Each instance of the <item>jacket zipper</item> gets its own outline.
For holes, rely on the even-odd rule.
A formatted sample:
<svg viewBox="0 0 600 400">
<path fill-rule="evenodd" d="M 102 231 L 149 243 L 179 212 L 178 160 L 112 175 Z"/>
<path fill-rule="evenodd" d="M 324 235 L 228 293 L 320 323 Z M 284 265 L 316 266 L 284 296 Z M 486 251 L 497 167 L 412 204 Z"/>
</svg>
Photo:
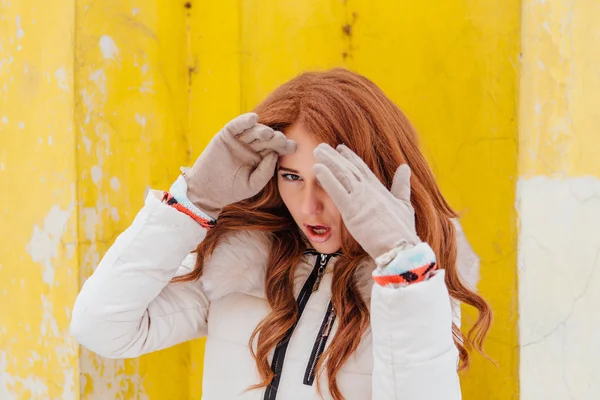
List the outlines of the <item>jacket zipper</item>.
<svg viewBox="0 0 600 400">
<path fill-rule="evenodd" d="M 297 301 L 298 311 L 296 320 L 292 326 L 286 333 L 282 340 L 278 343 L 275 349 L 271 365 L 274 376 L 270 384 L 267 388 L 264 395 L 264 400 L 275 400 L 277 395 L 278 387 L 280 380 L 284 362 L 285 356 L 290 339 L 297 324 L 312 293 L 318 289 L 321 279 L 324 274 L 327 264 L 332 255 L 323 254 L 309 251 L 308 254 L 318 254 L 315 264 L 311 273 L 305 282 L 299 294 Z"/>
<path fill-rule="evenodd" d="M 321 254 L 320 257 L 320 261 L 319 266 L 317 272 L 317 277 L 312 289 L 312 293 L 318 290 L 321 280 L 321 279 L 324 274 L 325 270 L 328 260 L 327 256 L 325 254 Z"/>
<path fill-rule="evenodd" d="M 330 301 L 320 329 L 314 344 L 308 364 L 305 373 L 303 382 L 305 385 L 312 386 L 314 382 L 316 366 L 324 351 L 329 336 L 331 332 L 336 315 L 332 302 Z"/>
</svg>

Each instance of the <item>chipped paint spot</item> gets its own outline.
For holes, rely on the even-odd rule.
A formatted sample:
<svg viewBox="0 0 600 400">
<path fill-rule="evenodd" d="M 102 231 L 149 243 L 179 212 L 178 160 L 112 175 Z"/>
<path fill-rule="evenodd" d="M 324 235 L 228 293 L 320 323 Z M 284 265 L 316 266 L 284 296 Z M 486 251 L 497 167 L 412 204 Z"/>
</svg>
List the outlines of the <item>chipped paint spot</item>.
<svg viewBox="0 0 600 400">
<path fill-rule="evenodd" d="M 116 207 L 112 207 L 110 213 L 112 220 L 116 222 L 120 220 L 120 218 L 118 210 Z"/>
<path fill-rule="evenodd" d="M 144 115 L 140 115 L 136 113 L 135 116 L 135 120 L 136 118 L 137 123 L 143 127 L 147 126 L 146 125 L 146 118 Z"/>
<path fill-rule="evenodd" d="M 54 317 L 52 309 L 52 303 L 43 293 L 41 297 L 42 303 L 42 309 L 43 313 L 42 318 L 41 328 L 40 330 L 41 336 L 45 336 L 49 333 L 54 337 L 59 336 L 59 331 L 58 326 Z"/>
<path fill-rule="evenodd" d="M 136 8 L 132 9 L 132 15 L 135 16 L 140 12 L 140 8 Z"/>
<path fill-rule="evenodd" d="M 102 177 L 102 171 L 100 167 L 98 166 L 93 166 L 91 169 L 91 177 L 94 184 L 98 186 L 100 184 Z"/>
<path fill-rule="evenodd" d="M 115 191 L 120 189 L 120 183 L 117 177 L 112 177 L 110 181 L 110 185 L 111 189 L 115 190 Z"/>
<path fill-rule="evenodd" d="M 96 209 L 91 207 L 84 207 L 82 210 L 82 215 L 84 231 L 86 240 L 95 241 L 96 237 L 96 229 L 100 222 L 100 217 L 99 219 L 98 213 Z"/>
<path fill-rule="evenodd" d="M 34 376 L 29 376 L 25 378 L 22 378 L 11 375 L 8 370 L 8 363 L 6 355 L 4 352 L 0 352 L 0 399 L 5 400 L 13 400 L 22 399 L 20 388 L 25 387 L 32 397 L 33 398 L 48 399 L 48 388 L 45 382 L 41 378 Z"/>
<path fill-rule="evenodd" d="M 68 92 L 69 90 L 68 82 L 67 78 L 68 76 L 67 72 L 63 67 L 59 68 L 55 71 L 54 76 L 58 81 L 58 87 L 63 91 Z"/>
<path fill-rule="evenodd" d="M 8 122 L 8 117 L 4 116 L 2 118 L 2 122 L 5 124 L 9 123 Z"/>
<path fill-rule="evenodd" d="M 91 114 L 94 108 L 93 105 L 94 96 L 89 94 L 87 90 L 87 88 L 83 88 L 81 92 L 81 95 L 83 99 L 83 104 L 85 107 L 87 111 L 84 121 L 84 124 L 88 125 L 90 122 Z"/>
<path fill-rule="evenodd" d="M 153 82 L 151 81 L 146 81 L 142 82 L 142 85 L 139 90 L 142 93 L 153 93 L 153 88 L 152 90 Z"/>
<path fill-rule="evenodd" d="M 100 90 L 102 94 L 106 94 L 106 75 L 105 75 L 103 70 L 101 69 L 96 71 L 95 71 L 90 74 L 90 80 L 93 81 Z"/>
<path fill-rule="evenodd" d="M 103 35 L 100 39 L 99 43 L 102 54 L 105 59 L 110 59 L 116 62 L 119 52 L 119 50 L 114 41 L 111 37 L 107 35 Z"/>
<path fill-rule="evenodd" d="M 117 399 L 123 397 L 123 384 L 135 388 L 135 396 L 136 400 L 149 400 L 149 397 L 144 388 L 144 378 L 138 373 L 132 373 L 131 370 L 139 370 L 139 359 L 135 359 L 127 362 L 126 364 L 125 360 L 102 359 L 86 349 L 82 348 L 81 357 L 81 386 L 88 389 L 86 392 L 86 398 L 93 399 Z M 93 381 L 88 383 L 88 378 Z"/>
<path fill-rule="evenodd" d="M 537 63 L 540 68 L 540 69 L 545 70 L 545 66 L 543 62 L 540 60 L 538 60 Z"/>
<path fill-rule="evenodd" d="M 20 16 L 16 16 L 17 32 L 16 34 L 17 38 L 17 39 L 21 39 L 24 35 L 24 31 L 21 26 L 21 18 Z"/>
<path fill-rule="evenodd" d="M 91 144 L 92 144 L 91 140 L 87 137 L 86 136 L 82 136 L 82 140 L 84 145 L 86 149 L 86 153 L 89 154 L 90 154 L 91 148 Z"/>
<path fill-rule="evenodd" d="M 61 239 L 65 231 L 68 222 L 74 209 L 74 202 L 72 202 L 67 210 L 61 210 L 59 206 L 53 206 L 45 218 L 42 229 L 37 225 L 34 226 L 34 231 L 30 241 L 26 247 L 27 253 L 31 255 L 33 261 L 41 264 L 43 268 L 42 271 L 42 277 L 44 282 L 51 285 L 54 283 L 54 276 L 55 272 L 52 260 L 57 257 Z"/>
<path fill-rule="evenodd" d="M 19 122 L 18 126 L 20 130 L 24 129 L 25 125 L 24 122 Z"/>
</svg>

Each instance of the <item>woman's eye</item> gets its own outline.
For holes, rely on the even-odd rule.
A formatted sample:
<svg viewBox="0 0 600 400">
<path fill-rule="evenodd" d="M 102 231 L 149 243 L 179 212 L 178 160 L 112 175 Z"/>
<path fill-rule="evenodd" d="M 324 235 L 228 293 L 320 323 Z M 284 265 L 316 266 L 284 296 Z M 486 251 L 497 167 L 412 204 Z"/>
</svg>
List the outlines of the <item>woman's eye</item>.
<svg viewBox="0 0 600 400">
<path fill-rule="evenodd" d="M 297 181 L 301 180 L 301 177 L 295 174 L 288 173 L 284 173 L 282 174 L 281 175 L 283 179 L 290 181 Z"/>
</svg>

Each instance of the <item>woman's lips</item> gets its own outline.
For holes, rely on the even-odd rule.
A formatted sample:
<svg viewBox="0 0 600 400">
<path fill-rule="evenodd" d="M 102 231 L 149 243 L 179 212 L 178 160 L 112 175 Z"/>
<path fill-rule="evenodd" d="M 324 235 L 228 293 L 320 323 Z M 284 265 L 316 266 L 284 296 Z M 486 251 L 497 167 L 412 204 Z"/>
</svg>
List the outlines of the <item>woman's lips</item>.
<svg viewBox="0 0 600 400">
<path fill-rule="evenodd" d="M 316 224 L 317 225 L 304 224 L 306 234 L 311 242 L 316 243 L 323 243 L 327 241 L 331 237 L 332 233 L 331 227 L 327 226 L 328 225 Z"/>
</svg>

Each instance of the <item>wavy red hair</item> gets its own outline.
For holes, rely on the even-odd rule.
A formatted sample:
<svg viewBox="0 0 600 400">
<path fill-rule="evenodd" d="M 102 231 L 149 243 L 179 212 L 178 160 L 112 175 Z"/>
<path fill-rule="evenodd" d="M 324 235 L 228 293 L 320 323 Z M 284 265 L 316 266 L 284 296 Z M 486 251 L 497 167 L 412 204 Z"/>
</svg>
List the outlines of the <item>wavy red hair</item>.
<svg viewBox="0 0 600 400">
<path fill-rule="evenodd" d="M 359 155 L 389 190 L 395 171 L 400 164 L 407 163 L 412 169 L 411 183 L 412 203 L 415 211 L 417 233 L 422 240 L 428 242 L 437 255 L 439 266 L 446 270 L 446 281 L 451 297 L 478 309 L 478 319 L 466 335 L 453 325 L 454 339 L 460 355 L 460 369 L 469 365 L 469 352 L 473 347 L 480 351 L 492 321 L 492 312 L 485 300 L 466 286 L 459 275 L 456 264 L 457 252 L 456 233 L 450 218 L 458 217 L 441 194 L 431 170 L 419 148 L 417 134 L 403 112 L 372 82 L 363 76 L 344 69 L 337 68 L 328 71 L 304 73 L 277 88 L 253 110 L 260 116 L 260 122 L 284 133 L 291 125 L 299 123 L 320 141 L 335 146 L 343 142 Z M 256 328 L 249 343 L 262 380 L 250 389 L 268 386 L 273 376 L 267 357 L 295 321 L 297 308 L 292 285 L 295 267 L 298 263 L 305 247 L 299 230 L 280 197 L 275 176 L 257 196 L 223 208 L 216 225 L 197 248 L 197 262 L 193 272 L 178 280 L 194 280 L 201 276 L 204 262 L 225 235 L 242 230 L 254 230 L 266 232 L 270 236 L 272 247 L 266 271 L 265 295 L 272 311 Z M 369 309 L 358 290 L 355 273 L 367 255 L 344 227 L 342 238 L 342 253 L 333 272 L 332 301 L 338 316 L 338 330 L 318 366 L 318 371 L 326 370 L 330 393 L 335 400 L 343 398 L 336 381 L 336 375 L 344 363 L 357 348 L 362 336 L 369 327 Z M 252 345 L 257 338 L 255 349 Z"/>
</svg>

